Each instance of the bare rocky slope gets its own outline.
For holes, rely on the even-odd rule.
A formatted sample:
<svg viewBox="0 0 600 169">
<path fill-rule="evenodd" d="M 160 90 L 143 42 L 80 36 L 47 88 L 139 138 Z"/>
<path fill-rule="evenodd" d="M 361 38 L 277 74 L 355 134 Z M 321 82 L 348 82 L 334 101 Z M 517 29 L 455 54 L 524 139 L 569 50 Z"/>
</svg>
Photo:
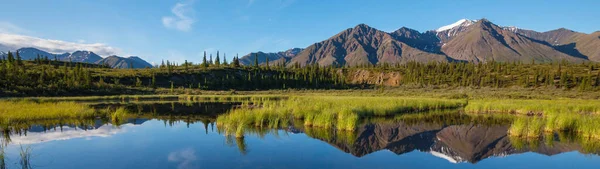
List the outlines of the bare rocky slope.
<svg viewBox="0 0 600 169">
<path fill-rule="evenodd" d="M 327 39 L 309 46 L 295 54 L 282 56 L 280 55 L 289 51 L 276 53 L 259 53 L 259 62 L 263 62 L 266 57 L 279 63 L 284 62 L 288 65 L 303 65 L 318 64 L 322 66 L 335 65 L 368 65 L 404 63 L 413 61 L 420 62 L 487 62 L 491 61 L 506 62 L 558 62 L 563 60 L 577 63 L 589 61 L 600 62 L 600 31 L 590 34 L 581 33 L 563 28 L 546 32 L 540 32 L 512 27 L 503 27 L 495 24 L 486 19 L 474 20 L 463 19 L 453 24 L 431 31 L 421 32 L 405 27 L 390 33 L 381 31 L 364 24 L 360 24 L 353 28 L 347 29 Z M 254 55 L 250 54 L 241 59 L 243 64 L 250 64 Z"/>
</svg>

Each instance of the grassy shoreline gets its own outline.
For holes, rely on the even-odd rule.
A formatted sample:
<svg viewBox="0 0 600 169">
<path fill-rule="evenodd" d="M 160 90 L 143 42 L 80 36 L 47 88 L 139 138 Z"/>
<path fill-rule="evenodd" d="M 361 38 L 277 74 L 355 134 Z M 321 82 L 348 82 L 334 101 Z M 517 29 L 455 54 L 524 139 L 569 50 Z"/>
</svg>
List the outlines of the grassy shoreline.
<svg viewBox="0 0 600 169">
<path fill-rule="evenodd" d="M 485 98 L 473 98 L 467 94 L 462 97 L 457 97 L 443 93 L 430 92 L 415 96 L 410 93 L 403 93 L 399 91 L 393 91 L 354 93 L 350 90 L 342 90 L 335 92 L 329 90 L 320 92 L 300 91 L 292 91 L 288 93 L 269 93 L 275 91 L 262 91 L 246 93 L 205 93 L 208 95 L 135 95 L 80 97 L 62 97 L 16 98 L 0 99 L 0 119 L 5 122 L 15 121 L 66 118 L 87 118 L 100 116 L 117 121 L 124 118 L 123 114 L 128 114 L 121 110 L 92 110 L 88 107 L 80 105 L 77 101 L 114 100 L 124 102 L 132 102 L 156 99 L 160 100 L 202 102 L 241 102 L 243 108 L 234 109 L 228 113 L 218 117 L 218 125 L 225 128 L 225 133 L 242 137 L 247 127 L 272 128 L 281 128 L 291 124 L 291 122 L 301 120 L 302 125 L 306 126 L 350 131 L 354 130 L 360 120 L 372 118 L 403 118 L 408 115 L 421 118 L 419 112 L 433 110 L 460 109 L 468 114 L 479 115 L 508 116 L 512 119 L 512 124 L 509 130 L 509 134 L 515 137 L 538 138 L 545 134 L 566 131 L 575 132 L 587 138 L 600 139 L 600 105 L 596 99 L 569 99 L 563 98 L 541 99 L 547 96 L 523 99 L 501 98 L 489 97 Z"/>
</svg>

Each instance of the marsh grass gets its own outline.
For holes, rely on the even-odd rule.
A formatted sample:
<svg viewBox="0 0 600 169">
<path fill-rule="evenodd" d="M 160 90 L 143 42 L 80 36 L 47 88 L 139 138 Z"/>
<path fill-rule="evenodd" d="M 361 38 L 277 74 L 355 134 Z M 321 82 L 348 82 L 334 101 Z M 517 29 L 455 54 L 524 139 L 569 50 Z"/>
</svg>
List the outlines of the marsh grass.
<svg viewBox="0 0 600 169">
<path fill-rule="evenodd" d="M 561 132 L 574 132 L 581 137 L 589 139 L 600 139 L 600 117 L 592 115 L 565 115 L 565 112 L 558 115 L 552 115 L 548 117 L 536 117 L 520 116 L 515 119 L 508 130 L 509 135 L 519 137 L 538 138 L 545 134 Z"/>
<path fill-rule="evenodd" d="M 391 116 L 404 113 L 413 113 L 434 110 L 457 108 L 464 106 L 465 102 L 462 100 L 419 98 L 374 97 L 340 97 L 318 96 L 299 96 L 280 101 L 266 100 L 254 105 L 250 108 L 235 109 L 225 115 L 218 116 L 217 125 L 226 129 L 226 133 L 230 134 L 235 133 L 235 135 L 241 137 L 239 126 L 249 127 L 270 128 L 280 128 L 289 126 L 293 119 L 297 119 L 301 120 L 304 126 L 331 129 L 351 131 L 355 130 L 360 120 L 369 117 L 380 117 Z"/>
<path fill-rule="evenodd" d="M 87 106 L 79 104 L 72 102 L 45 102 L 41 103 L 24 100 L 22 101 L 0 101 L 0 120 L 8 122 L 19 122 L 31 120 L 61 119 L 73 118 L 75 119 L 88 118 L 92 118 L 96 115 L 95 110 Z"/>
<path fill-rule="evenodd" d="M 600 105 L 598 100 L 560 99 L 562 100 L 530 100 L 508 99 L 482 99 L 480 100 L 470 100 L 468 105 L 464 108 L 466 112 L 475 113 L 510 113 L 515 114 L 538 115 L 546 115 L 563 113 L 586 114 L 600 114 Z"/>
<path fill-rule="evenodd" d="M 127 118 L 128 114 L 130 114 L 126 108 L 120 107 L 121 108 L 117 108 L 114 112 L 110 113 L 110 117 L 112 124 L 119 125 L 123 123 Z"/>
</svg>

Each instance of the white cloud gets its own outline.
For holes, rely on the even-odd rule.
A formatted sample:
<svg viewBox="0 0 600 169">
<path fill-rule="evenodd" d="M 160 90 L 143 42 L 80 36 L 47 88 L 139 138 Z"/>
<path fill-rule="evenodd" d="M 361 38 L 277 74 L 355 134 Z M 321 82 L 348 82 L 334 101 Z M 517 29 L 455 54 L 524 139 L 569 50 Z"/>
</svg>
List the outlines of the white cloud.
<svg viewBox="0 0 600 169">
<path fill-rule="evenodd" d="M 192 26 L 196 21 L 193 16 L 195 12 L 193 8 L 191 6 L 193 2 L 194 1 L 190 1 L 187 3 L 176 3 L 174 7 L 171 10 L 174 16 L 166 16 L 162 18 L 162 22 L 165 27 L 182 31 L 187 31 L 191 30 Z"/>
<path fill-rule="evenodd" d="M 121 53 L 120 49 L 112 47 L 102 43 L 82 43 L 68 42 L 59 40 L 45 39 L 34 37 L 14 34 L 0 33 L 0 45 L 5 46 L 10 50 L 14 50 L 25 47 L 32 47 L 52 53 L 60 53 L 71 52 L 79 50 L 84 50 L 91 51 L 99 55 L 104 56 L 115 55 Z"/>
</svg>

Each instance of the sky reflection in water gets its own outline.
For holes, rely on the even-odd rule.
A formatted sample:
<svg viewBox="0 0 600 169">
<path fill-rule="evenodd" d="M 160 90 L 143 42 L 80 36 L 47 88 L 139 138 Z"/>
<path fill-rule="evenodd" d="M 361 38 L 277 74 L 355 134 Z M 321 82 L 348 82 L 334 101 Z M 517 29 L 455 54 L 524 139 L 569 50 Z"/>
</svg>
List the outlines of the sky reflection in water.
<svg viewBox="0 0 600 169">
<path fill-rule="evenodd" d="M 505 135 L 506 127 L 500 126 L 491 127 L 472 125 L 438 126 L 434 125 L 382 124 L 366 125 L 358 130 L 355 142 L 348 143 L 335 139 L 312 134 L 306 135 L 302 129 L 294 129 L 287 132 L 282 130 L 275 134 L 268 134 L 263 137 L 250 135 L 242 139 L 228 138 L 217 132 L 216 126 L 206 125 L 200 122 L 188 125 L 184 122 L 177 122 L 171 125 L 161 120 L 136 120 L 136 124 L 128 123 L 117 127 L 110 124 L 99 124 L 92 129 L 84 130 L 80 128 L 64 126 L 62 131 L 53 129 L 46 131 L 33 127 L 26 135 L 11 134 L 11 142 L 6 151 L 6 160 L 10 168 L 17 168 L 19 145 L 31 146 L 33 150 L 32 164 L 39 168 L 176 168 L 180 169 L 197 168 L 542 168 L 594 168 L 600 165 L 600 158 L 595 155 L 585 155 L 578 152 L 583 148 L 575 143 L 554 142 L 551 146 L 542 143 L 534 148 L 516 149 Z"/>
</svg>

